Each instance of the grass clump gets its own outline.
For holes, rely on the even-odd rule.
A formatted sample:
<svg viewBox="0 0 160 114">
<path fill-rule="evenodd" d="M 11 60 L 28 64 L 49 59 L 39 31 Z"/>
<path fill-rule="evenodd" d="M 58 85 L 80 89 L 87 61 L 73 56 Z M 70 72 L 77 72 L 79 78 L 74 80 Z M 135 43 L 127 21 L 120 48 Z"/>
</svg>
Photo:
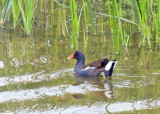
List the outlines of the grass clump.
<svg viewBox="0 0 160 114">
<path fill-rule="evenodd" d="M 11 0 L 12 2 L 12 7 L 13 21 L 13 27 L 15 28 L 17 26 L 19 19 L 20 21 L 19 17 L 20 11 L 20 6 L 19 8 L 18 2 L 20 2 L 20 4 L 22 4 L 22 0 L 17 0 L 19 1 L 16 0 Z"/>
<path fill-rule="evenodd" d="M 24 0 L 24 5 L 19 1 L 18 0 L 18 4 L 20 8 L 23 22 L 23 26 L 22 27 L 26 34 L 28 34 L 32 31 L 31 30 L 33 24 L 38 10 L 37 11 L 37 6 L 35 4 L 35 0 Z"/>
<path fill-rule="evenodd" d="M 2 26 L 5 22 L 9 13 L 11 6 L 11 1 L 9 0 L 3 0 L 1 1 L 0 10 L 0 26 Z"/>
</svg>

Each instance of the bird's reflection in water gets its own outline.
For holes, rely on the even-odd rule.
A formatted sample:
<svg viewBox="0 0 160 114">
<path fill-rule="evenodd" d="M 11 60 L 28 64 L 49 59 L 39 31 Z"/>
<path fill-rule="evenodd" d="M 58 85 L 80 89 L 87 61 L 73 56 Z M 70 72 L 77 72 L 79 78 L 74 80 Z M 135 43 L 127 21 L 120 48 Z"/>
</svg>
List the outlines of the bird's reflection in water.
<svg viewBox="0 0 160 114">
<path fill-rule="evenodd" d="M 112 77 L 107 77 L 103 80 L 100 80 L 100 79 L 96 77 L 97 78 L 84 77 L 75 75 L 75 77 L 76 83 L 72 85 L 75 86 L 81 86 L 82 84 L 86 86 L 87 86 L 87 84 L 93 85 L 92 86 L 93 88 L 90 90 L 87 91 L 97 98 L 105 99 L 107 100 L 109 98 L 113 98 L 115 97 L 114 93 L 114 89 L 112 81 Z M 76 99 L 78 99 L 85 98 L 85 94 L 77 93 L 76 94 L 72 94 L 72 96 Z M 94 91 L 93 89 L 94 88 Z"/>
</svg>

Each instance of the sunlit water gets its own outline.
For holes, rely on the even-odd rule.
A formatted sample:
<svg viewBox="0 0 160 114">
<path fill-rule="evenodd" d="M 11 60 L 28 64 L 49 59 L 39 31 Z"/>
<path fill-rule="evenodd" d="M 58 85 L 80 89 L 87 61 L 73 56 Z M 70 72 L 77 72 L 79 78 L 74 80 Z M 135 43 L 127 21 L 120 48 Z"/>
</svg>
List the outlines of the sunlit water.
<svg viewBox="0 0 160 114">
<path fill-rule="evenodd" d="M 28 36 L 24 36 L 23 33 L 17 30 L 10 29 L 0 30 L 0 84 L 0 113 L 36 113 L 86 113 L 136 113 L 140 112 L 145 113 L 160 113 L 159 109 L 160 107 L 160 66 L 159 51 L 155 48 L 148 49 L 144 46 L 138 44 L 138 38 L 143 37 L 137 33 L 133 40 L 134 44 L 126 49 L 124 46 L 120 46 L 121 48 L 119 53 L 114 53 L 113 36 L 110 31 L 108 19 L 104 25 L 104 32 L 101 31 L 102 24 L 96 24 L 96 33 L 94 35 L 91 27 L 87 33 L 89 39 L 86 47 L 84 47 L 83 37 L 83 33 L 81 32 L 77 48 L 84 53 L 86 58 L 86 64 L 98 59 L 109 55 L 113 55 L 108 60 L 117 59 L 118 62 L 115 68 L 112 78 L 107 78 L 104 82 L 94 79 L 83 78 L 76 76 L 73 70 L 76 62 L 75 60 L 67 60 L 68 57 L 74 52 L 75 48 L 71 48 L 71 36 L 64 30 L 63 26 L 68 26 L 68 31 L 71 32 L 70 24 L 67 15 L 65 20 L 59 21 L 60 14 L 64 11 L 62 10 L 58 10 L 54 12 L 56 16 L 52 22 L 48 21 L 45 17 L 45 21 L 40 20 L 43 16 L 43 12 L 40 16 L 41 18 L 37 21 L 38 25 L 35 24 L 33 29 L 34 31 L 32 35 Z M 54 15 L 51 13 L 52 15 L 48 16 L 49 20 Z M 96 19 L 101 22 L 103 19 Z"/>
</svg>

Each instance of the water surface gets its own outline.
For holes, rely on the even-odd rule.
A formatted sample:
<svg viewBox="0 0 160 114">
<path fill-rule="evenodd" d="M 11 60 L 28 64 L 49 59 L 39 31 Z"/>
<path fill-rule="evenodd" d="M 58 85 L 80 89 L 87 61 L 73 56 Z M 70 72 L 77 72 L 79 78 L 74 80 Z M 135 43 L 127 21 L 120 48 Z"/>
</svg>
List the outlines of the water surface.
<svg viewBox="0 0 160 114">
<path fill-rule="evenodd" d="M 113 42 L 113 35 L 109 27 L 109 20 L 104 20 L 103 17 L 98 17 L 96 23 L 96 34 L 94 34 L 91 27 L 86 33 L 89 38 L 86 48 L 84 45 L 83 38 L 83 24 L 81 27 L 80 37 L 78 39 L 78 46 L 75 48 L 71 48 L 71 31 L 69 18 L 66 14 L 70 11 L 66 9 L 54 10 L 54 14 L 50 12 L 46 13 L 42 12 L 36 22 L 31 35 L 25 36 L 23 32 L 9 28 L 9 22 L 4 29 L 0 29 L 0 53 L 1 51 L 0 60 L 0 112 L 3 113 L 74 113 L 129 113 L 160 113 L 159 109 L 160 107 L 160 85 L 159 87 L 160 79 L 160 67 L 159 50 L 155 47 L 149 49 L 144 46 L 139 45 L 138 41 L 142 36 L 137 33 L 137 29 L 134 30 L 135 32 L 133 40 L 133 44 L 126 49 L 123 45 L 122 45 L 119 53 L 115 53 Z M 112 78 L 108 78 L 103 82 L 96 80 L 80 78 L 76 76 L 73 69 L 77 60 L 66 60 L 76 49 L 81 51 L 85 54 L 86 60 L 86 64 L 109 55 L 113 55 L 108 60 L 117 59 L 118 62 L 115 68 Z M 44 13 L 48 15 L 48 17 L 43 18 Z M 65 29 L 66 25 L 68 28 L 68 34 Z M 102 26 L 103 21 L 103 31 L 101 30 Z M 63 17 L 65 14 L 65 20 Z"/>
</svg>

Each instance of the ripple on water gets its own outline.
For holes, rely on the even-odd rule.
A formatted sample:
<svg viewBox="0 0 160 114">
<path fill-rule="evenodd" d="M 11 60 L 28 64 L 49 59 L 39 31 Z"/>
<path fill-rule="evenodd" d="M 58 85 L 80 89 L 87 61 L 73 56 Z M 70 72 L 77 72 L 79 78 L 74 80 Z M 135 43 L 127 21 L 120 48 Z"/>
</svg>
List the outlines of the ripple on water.
<svg viewBox="0 0 160 114">
<path fill-rule="evenodd" d="M 42 111 L 42 113 L 52 114 L 53 113 L 57 114 L 60 113 L 64 114 L 69 113 L 80 113 L 80 114 L 85 112 L 86 113 L 100 113 L 98 112 L 105 113 L 118 113 L 126 111 L 131 111 L 129 112 L 136 111 L 146 109 L 156 108 L 160 108 L 160 99 L 157 99 L 153 101 L 150 99 L 148 100 L 142 100 L 130 102 L 123 102 L 107 103 L 108 102 L 104 103 L 96 102 L 91 106 L 79 106 L 81 105 L 75 106 L 71 106 L 67 108 L 62 108 L 52 109 L 48 111 Z M 30 114 L 34 112 L 27 112 L 23 110 L 19 112 L 24 114 L 28 113 L 27 114 L 29 113 Z M 155 104 L 155 102 L 159 102 L 158 103 L 158 104 L 156 103 L 156 107 L 152 104 Z M 35 112 L 33 113 L 37 114 L 40 112 Z M 153 102 L 150 102 L 151 101 Z"/>
<path fill-rule="evenodd" d="M 28 82 L 41 82 L 43 80 L 47 80 L 47 78 L 43 78 L 48 74 L 45 74 L 45 71 L 39 71 L 41 72 L 32 73 L 34 74 L 29 74 L 18 76 L 4 77 L 0 77 L 0 86 L 4 86 L 10 84 L 18 83 L 22 83 L 23 81 L 23 83 Z M 67 70 L 63 70 L 55 72 L 51 74 L 50 79 L 55 78 L 57 78 L 61 73 L 71 71 L 74 69 L 65 69 Z"/>
<path fill-rule="evenodd" d="M 21 90 L 7 91 L 1 92 L 0 97 L 0 102 L 6 102 L 10 100 L 17 101 L 22 100 L 33 99 L 40 98 L 46 95 L 48 96 L 52 96 L 56 95 L 57 96 L 61 96 L 65 95 L 65 93 L 75 94 L 77 93 L 84 94 L 88 92 L 99 91 L 106 91 L 106 95 L 107 97 L 111 97 L 110 93 L 113 91 L 109 91 L 109 85 L 106 85 L 106 87 L 102 89 L 98 88 L 97 87 L 97 86 L 92 84 L 86 83 L 83 84 L 77 85 L 76 86 L 72 85 L 61 85 L 53 87 L 42 87 L 37 89 Z"/>
<path fill-rule="evenodd" d="M 67 92 L 68 93 L 72 95 L 75 99 L 84 99 L 86 94 L 92 92 L 96 92 L 98 93 L 96 97 L 111 98 L 115 98 L 114 95 L 114 88 L 121 88 L 125 87 L 128 88 L 132 88 L 135 83 L 133 82 L 135 82 L 139 85 L 147 80 L 148 80 L 146 76 L 140 76 L 142 77 L 136 76 L 124 76 L 122 75 L 117 77 L 113 77 L 114 81 L 113 82 L 116 84 L 112 84 L 112 81 L 106 82 L 108 83 L 95 83 L 92 81 L 84 81 L 81 83 L 70 85 L 72 84 L 61 84 L 56 86 L 50 87 L 41 87 L 33 89 L 21 90 L 6 91 L 2 91 L 0 95 L 0 103 L 11 101 L 15 102 L 18 101 L 31 100 L 35 100 L 39 98 L 42 98 L 46 96 L 65 96 Z M 45 110 L 41 111 L 44 113 L 58 113 L 56 112 L 66 113 L 70 112 L 77 113 L 84 113 L 82 112 L 89 113 L 100 112 L 104 113 L 109 112 L 113 113 L 127 111 L 139 110 L 151 108 L 159 108 L 160 106 L 160 98 L 157 99 L 153 101 L 152 99 L 146 100 L 141 100 L 130 102 L 120 102 L 109 103 L 108 101 L 104 102 L 102 102 L 98 101 L 93 104 L 90 106 L 82 105 L 84 106 L 77 106 L 73 105 L 66 108 L 60 107 L 62 108 L 54 109 L 50 109 L 49 111 Z M 43 77 L 47 74 L 43 74 L 46 71 L 42 71 L 33 74 L 20 76 L 15 76 L 17 77 L 6 79 L 8 78 L 2 77 L 1 76 L 0 84 L 1 86 L 10 84 L 30 81 L 31 82 L 40 82 L 45 79 L 46 81 L 47 79 Z M 68 72 L 72 72 L 73 74 L 73 69 L 66 69 L 66 70 L 55 72 L 48 76 L 51 80 L 53 78 L 57 79 L 61 76 L 60 75 L 65 77 L 66 76 L 61 73 Z M 29 113 L 26 111 L 21 109 L 20 113 Z M 151 80 L 147 82 L 151 82 L 153 80 Z M 39 113 L 39 111 L 38 111 L 34 113 Z M 33 113 L 32 110 L 31 113 Z"/>
</svg>

